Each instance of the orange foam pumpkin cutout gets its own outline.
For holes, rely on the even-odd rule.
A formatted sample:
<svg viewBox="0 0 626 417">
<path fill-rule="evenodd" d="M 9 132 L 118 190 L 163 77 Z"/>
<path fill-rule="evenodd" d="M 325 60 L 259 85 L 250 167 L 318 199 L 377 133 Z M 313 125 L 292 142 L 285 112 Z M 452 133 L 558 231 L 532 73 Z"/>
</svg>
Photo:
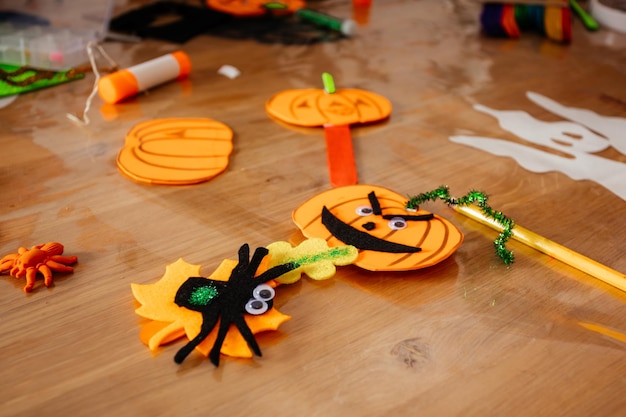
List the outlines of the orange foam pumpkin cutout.
<svg viewBox="0 0 626 417">
<path fill-rule="evenodd" d="M 424 210 L 410 211 L 405 209 L 406 198 L 401 195 L 382 187 L 367 185 L 353 185 L 329 190 L 316 195 L 299 206 L 293 213 L 293 220 L 307 238 L 315 237 L 326 239 L 330 247 L 342 244 L 353 245 L 359 249 L 359 255 L 354 264 L 365 269 L 375 271 L 399 271 L 412 270 L 431 266 L 449 257 L 462 243 L 463 235 L 459 229 L 447 220 Z"/>
<path fill-rule="evenodd" d="M 350 124 L 375 122 L 389 117 L 391 110 L 391 104 L 386 98 L 374 93 L 358 89 L 334 89 L 334 81 L 328 86 L 326 79 L 333 77 L 326 73 L 322 75 L 325 85 L 325 89 L 309 89 L 287 90 L 276 95 L 266 102 L 266 110 L 270 115 L 279 120 L 290 124 L 307 127 L 323 126 L 327 148 L 327 160 L 331 184 L 336 187 L 358 184 L 358 178 L 351 137 Z"/>
<path fill-rule="evenodd" d="M 359 123 L 367 123 L 379 121 L 387 118 L 391 114 L 392 106 L 388 99 L 375 93 L 359 89 L 340 89 L 329 95 L 322 89 L 314 89 L 301 89 L 287 90 L 277 94 L 266 103 L 266 109 L 269 114 L 277 119 L 290 124 L 309 127 L 329 125 L 349 125 Z"/>
<path fill-rule="evenodd" d="M 267 11 L 265 4 L 270 2 L 270 0 L 206 0 L 206 4 L 208 7 L 221 12 L 241 17 L 248 16 L 256 16 L 265 14 Z M 299 9 L 304 8 L 307 3 L 303 0 L 281 0 L 276 3 L 280 3 L 285 8 L 280 11 L 286 13 L 292 13 Z"/>
<path fill-rule="evenodd" d="M 126 137 L 125 145 L 119 153 L 117 159 L 117 164 L 121 172 L 134 180 L 145 183 L 175 185 L 193 184 L 209 180 L 224 171 L 228 165 L 230 155 L 233 148 L 233 132 L 229 127 L 218 121 L 202 118 L 170 118 L 168 119 L 156 119 L 140 123 L 133 127 Z"/>
</svg>

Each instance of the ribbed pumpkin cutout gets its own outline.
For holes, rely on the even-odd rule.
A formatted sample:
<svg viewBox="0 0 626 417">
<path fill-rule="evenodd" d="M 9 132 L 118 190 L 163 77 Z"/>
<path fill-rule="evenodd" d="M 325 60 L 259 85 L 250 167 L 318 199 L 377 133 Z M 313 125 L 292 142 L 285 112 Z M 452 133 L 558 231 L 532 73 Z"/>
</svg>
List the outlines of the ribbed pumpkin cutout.
<svg viewBox="0 0 626 417">
<path fill-rule="evenodd" d="M 368 270 L 377 271 L 398 271 L 419 269 L 433 265 L 447 258 L 459 247 L 463 240 L 463 235 L 457 227 L 443 218 L 423 210 L 409 211 L 405 209 L 406 198 L 385 188 L 371 185 L 356 185 L 336 188 L 321 193 L 306 201 L 293 212 L 293 220 L 305 236 L 325 239 L 331 247 L 343 244 L 353 245 L 359 249 L 359 256 L 355 265 Z"/>
<path fill-rule="evenodd" d="M 208 7 L 221 12 L 237 16 L 253 16 L 265 14 L 267 10 L 265 5 L 271 1 L 268 0 L 206 0 L 206 4 Z M 293 12 L 306 6 L 306 2 L 303 0 L 280 0 L 281 6 L 284 7 L 281 11 L 286 12 Z"/>
<path fill-rule="evenodd" d="M 168 119 L 156 119 L 140 123 L 127 134 L 125 146 L 118 154 L 117 163 L 120 170 L 134 180 L 145 183 L 176 185 L 193 184 L 209 180 L 224 171 L 228 165 L 229 157 L 233 147 L 232 143 L 233 133 L 229 127 L 218 121 L 202 118 L 172 118 Z"/>
<path fill-rule="evenodd" d="M 282 121 L 291 124 L 310 127 L 328 125 L 349 125 L 357 123 L 366 123 L 378 121 L 389 117 L 392 108 L 390 102 L 384 97 L 368 91 L 359 89 L 338 89 L 334 94 L 328 94 L 322 89 L 314 89 L 303 89 L 287 90 L 277 94 L 266 103 L 266 109 L 269 114 Z"/>
</svg>

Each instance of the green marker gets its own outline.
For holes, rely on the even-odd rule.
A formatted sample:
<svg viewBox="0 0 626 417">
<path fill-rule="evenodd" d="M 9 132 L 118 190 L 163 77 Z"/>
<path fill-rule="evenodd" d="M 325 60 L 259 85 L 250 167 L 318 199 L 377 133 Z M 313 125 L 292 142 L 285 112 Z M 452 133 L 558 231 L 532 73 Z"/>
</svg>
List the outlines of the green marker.
<svg viewBox="0 0 626 417">
<path fill-rule="evenodd" d="M 349 19 L 343 20 L 320 12 L 304 8 L 297 10 L 294 12 L 298 17 L 302 19 L 324 27 L 330 28 L 340 32 L 346 36 L 353 36 L 356 32 L 356 23 Z"/>
<path fill-rule="evenodd" d="M 571 7 L 583 23 L 587 30 L 593 31 L 598 30 L 599 26 L 598 22 L 579 5 L 576 0 L 570 0 L 569 3 Z"/>
</svg>

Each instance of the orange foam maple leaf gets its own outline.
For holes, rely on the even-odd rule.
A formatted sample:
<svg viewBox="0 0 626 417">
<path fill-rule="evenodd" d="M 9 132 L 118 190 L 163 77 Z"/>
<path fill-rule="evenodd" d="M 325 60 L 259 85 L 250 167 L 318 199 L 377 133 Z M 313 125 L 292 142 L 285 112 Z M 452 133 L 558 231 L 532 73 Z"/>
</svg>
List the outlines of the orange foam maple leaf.
<svg viewBox="0 0 626 417">
<path fill-rule="evenodd" d="M 187 263 L 182 258 L 167 266 L 164 276 L 154 284 L 131 284 L 132 293 L 141 306 L 135 310 L 138 315 L 152 321 L 144 325 L 140 333 L 140 338 L 153 352 L 160 346 L 185 336 L 191 340 L 200 333 L 203 318 L 201 313 L 177 305 L 174 300 L 179 287 L 190 277 L 199 277 L 201 266 Z M 291 318 L 272 308 L 262 315 L 253 315 L 245 314 L 244 318 L 253 334 L 271 330 L 277 330 L 280 325 Z M 235 326 L 231 325 L 220 351 L 222 354 L 234 357 L 251 358 L 252 353 L 244 339 Z M 228 281 L 231 272 L 238 262 L 231 260 L 224 260 L 208 278 L 215 280 Z M 205 356 L 209 354 L 217 335 L 219 325 L 195 348 Z M 263 270 L 268 263 L 264 261 L 258 270 Z"/>
</svg>

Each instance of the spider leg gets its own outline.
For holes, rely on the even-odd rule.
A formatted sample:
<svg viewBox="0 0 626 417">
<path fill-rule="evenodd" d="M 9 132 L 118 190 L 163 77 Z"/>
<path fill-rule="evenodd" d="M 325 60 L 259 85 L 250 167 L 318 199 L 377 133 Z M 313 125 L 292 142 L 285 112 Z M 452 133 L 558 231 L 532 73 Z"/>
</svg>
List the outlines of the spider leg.
<svg viewBox="0 0 626 417">
<path fill-rule="evenodd" d="M 263 259 L 269 252 L 266 248 L 262 247 L 258 247 L 255 251 L 249 265 L 248 270 L 253 277 L 255 273 Z"/>
<path fill-rule="evenodd" d="M 51 259 L 47 261 L 46 260 L 45 265 L 48 267 L 56 271 L 63 272 L 73 272 L 73 268 L 71 267 L 55 261 Z"/>
<path fill-rule="evenodd" d="M 72 264 L 77 262 L 77 256 L 68 256 L 58 255 L 54 255 L 49 257 L 50 260 L 56 262 L 64 264 Z"/>
<path fill-rule="evenodd" d="M 38 270 L 44 277 L 44 284 L 49 287 L 52 283 L 52 273 L 50 268 L 45 264 L 44 264 L 40 266 L 39 266 Z"/>
<path fill-rule="evenodd" d="M 209 335 L 215 326 L 217 322 L 218 318 L 218 314 L 217 310 L 210 312 L 210 314 L 203 314 L 203 320 L 199 334 L 193 339 L 180 349 L 174 357 L 174 361 L 179 364 L 182 363 L 189 354 Z"/>
<path fill-rule="evenodd" d="M 34 286 L 36 274 L 37 274 L 37 270 L 34 268 L 29 268 L 26 272 L 26 284 L 24 288 L 25 293 L 26 292 L 31 292 Z"/>
<path fill-rule="evenodd" d="M 274 279 L 282 275 L 299 267 L 299 264 L 293 263 L 289 263 L 276 266 L 269 269 L 257 277 L 256 280 L 259 282 L 266 282 L 272 279 Z"/>
<path fill-rule="evenodd" d="M 8 255 L 1 259 L 0 261 L 0 272 L 11 269 L 13 267 L 15 260 L 17 257 L 17 255 Z"/>
<path fill-rule="evenodd" d="M 262 356 L 262 354 L 254 335 L 248 326 L 243 316 L 237 316 L 233 321 L 236 326 L 244 339 L 247 343 L 251 350 L 258 356 Z"/>
<path fill-rule="evenodd" d="M 10 274 L 11 275 L 15 277 L 20 278 L 26 275 L 28 269 L 22 269 L 20 266 L 16 265 L 11 269 Z"/>
<path fill-rule="evenodd" d="M 233 320 L 226 319 L 223 315 L 220 322 L 219 330 L 215 341 L 211 350 L 209 354 L 209 358 L 216 367 L 219 366 L 220 352 L 227 333 Z"/>
<path fill-rule="evenodd" d="M 241 267 L 242 269 L 246 267 L 249 263 L 249 254 L 250 250 L 249 245 L 246 243 L 239 248 L 238 255 L 239 260 L 237 265 L 236 268 L 237 268 Z"/>
</svg>

